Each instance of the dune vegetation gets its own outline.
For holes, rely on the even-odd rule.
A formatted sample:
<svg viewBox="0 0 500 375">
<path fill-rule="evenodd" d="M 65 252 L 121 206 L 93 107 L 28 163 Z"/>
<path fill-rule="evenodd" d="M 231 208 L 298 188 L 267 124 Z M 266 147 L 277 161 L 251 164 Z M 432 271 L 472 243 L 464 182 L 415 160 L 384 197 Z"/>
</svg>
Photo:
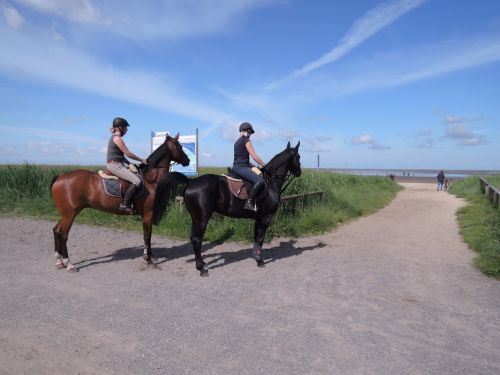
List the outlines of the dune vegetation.
<svg viewBox="0 0 500 375">
<path fill-rule="evenodd" d="M 370 214 L 387 205 L 401 188 L 395 183 L 384 177 L 368 176 L 358 176 L 311 170 L 303 170 L 302 176 L 293 180 L 283 195 L 301 194 L 316 191 L 323 191 L 323 197 L 314 196 L 298 201 L 296 211 L 292 212 L 289 204 L 281 206 L 268 231 L 267 240 L 278 237 L 297 237 L 323 233 L 331 230 L 340 224 L 361 216 Z M 94 170 L 99 170 L 96 166 L 83 167 L 79 166 L 46 166 L 26 164 L 22 165 L 0 165 L 0 216 L 23 216 L 47 219 L 56 221 L 58 216 L 52 201 L 49 189 L 53 177 L 66 171 L 79 168 Z M 205 238 L 212 241 L 236 240 L 251 241 L 253 234 L 253 220 L 227 218 L 216 214 L 210 221 Z M 188 240 L 190 231 L 190 218 L 188 213 L 180 208 L 179 202 L 172 202 L 158 227 L 153 228 L 154 233 Z M 76 223 L 112 227 L 130 230 L 143 231 L 139 216 L 127 217 L 109 214 L 92 209 L 85 209 L 77 216 Z M 201 168 L 200 174 L 211 173 L 219 174 L 225 171 L 221 168 Z"/>
<path fill-rule="evenodd" d="M 479 177 L 472 176 L 460 181 L 455 182 L 450 188 L 450 192 L 461 198 L 465 198 L 469 204 L 458 211 L 458 220 L 460 228 L 460 233 L 467 244 L 479 254 L 475 259 L 475 264 L 481 271 L 490 276 L 500 279 L 500 208 L 495 208 L 486 198 L 480 189 Z M 495 187 L 500 188 L 500 176 L 486 176 L 485 179 Z"/>
</svg>

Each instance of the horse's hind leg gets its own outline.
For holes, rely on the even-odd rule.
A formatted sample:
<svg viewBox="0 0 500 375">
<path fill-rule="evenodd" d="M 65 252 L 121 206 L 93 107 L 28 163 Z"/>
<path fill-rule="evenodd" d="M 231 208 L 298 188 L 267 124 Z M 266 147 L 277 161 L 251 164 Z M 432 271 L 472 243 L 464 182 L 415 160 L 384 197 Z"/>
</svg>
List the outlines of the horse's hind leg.
<svg viewBox="0 0 500 375">
<path fill-rule="evenodd" d="M 144 247 L 144 251 L 143 258 L 148 264 L 154 262 L 154 258 L 151 247 L 152 224 L 152 210 L 151 212 L 145 213 L 143 217 L 143 229 Z"/>
<path fill-rule="evenodd" d="M 61 251 L 61 243 L 60 228 L 61 220 L 60 220 L 53 229 L 55 248 L 55 254 L 56 262 L 55 266 L 57 269 L 61 269 L 65 268 Z"/>
<path fill-rule="evenodd" d="M 205 263 L 202 259 L 201 253 L 201 249 L 203 237 L 208 223 L 208 218 L 203 220 L 193 220 L 192 225 L 191 236 L 190 236 L 195 256 L 196 265 L 196 269 L 200 271 L 200 276 L 209 276 L 208 271 L 204 267 Z"/>
<path fill-rule="evenodd" d="M 62 216 L 62 218 L 57 225 L 53 228 L 56 247 L 56 251 L 58 255 L 58 260 L 56 264 L 56 268 L 62 268 L 66 267 L 68 272 L 78 272 L 78 268 L 70 263 L 68 254 L 67 245 L 68 236 L 74 219 L 76 215 L 76 212 L 70 214 Z"/>
</svg>

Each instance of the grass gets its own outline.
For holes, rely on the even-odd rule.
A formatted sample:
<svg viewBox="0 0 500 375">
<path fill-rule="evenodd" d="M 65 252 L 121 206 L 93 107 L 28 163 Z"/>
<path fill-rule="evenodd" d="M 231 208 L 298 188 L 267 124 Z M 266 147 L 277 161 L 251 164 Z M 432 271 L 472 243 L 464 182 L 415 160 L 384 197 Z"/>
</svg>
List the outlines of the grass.
<svg viewBox="0 0 500 375">
<path fill-rule="evenodd" d="M 275 216 L 266 236 L 267 240 L 278 237 L 297 237 L 322 233 L 332 230 L 338 225 L 358 217 L 372 213 L 388 204 L 401 188 L 395 183 L 384 177 L 347 175 L 309 170 L 304 170 L 301 178 L 296 178 L 286 191 L 285 195 L 297 194 L 321 190 L 325 192 L 322 200 L 309 196 L 306 201 L 301 203 L 298 211 L 294 216 L 282 205 Z M 100 167 L 53 166 L 25 165 L 0 165 L 0 216 L 24 216 L 42 218 L 57 221 L 58 217 L 50 195 L 49 187 L 53 177 L 66 171 L 79 168 L 96 170 Z M 253 220 L 227 218 L 217 214 L 211 218 L 205 237 L 206 240 L 221 242 L 228 239 L 234 240 L 251 241 L 253 234 Z M 137 231 L 143 231 L 139 216 L 128 217 L 113 215 L 90 209 L 84 209 L 76 219 L 75 223 L 113 227 Z M 188 240 L 190 231 L 190 218 L 187 212 L 180 213 L 178 204 L 171 204 L 159 226 L 154 228 L 154 233 Z M 201 174 L 210 173 L 224 173 L 224 168 L 201 168 Z"/>
<path fill-rule="evenodd" d="M 494 208 L 481 192 L 479 180 L 478 176 L 472 176 L 460 181 L 455 182 L 450 188 L 450 192 L 459 197 L 467 199 L 469 205 L 460 209 L 457 214 L 460 228 L 460 233 L 467 244 L 479 254 L 475 259 L 475 265 L 486 275 L 500 279 L 500 208 Z M 485 176 L 486 180 L 496 187 L 500 187 L 500 176 Z"/>
</svg>

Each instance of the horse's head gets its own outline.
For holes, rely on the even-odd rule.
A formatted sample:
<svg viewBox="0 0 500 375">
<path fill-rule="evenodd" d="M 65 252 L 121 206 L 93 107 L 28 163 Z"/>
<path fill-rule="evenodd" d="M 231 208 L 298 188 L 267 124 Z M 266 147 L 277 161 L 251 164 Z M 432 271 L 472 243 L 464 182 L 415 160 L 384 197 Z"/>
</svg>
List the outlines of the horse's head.
<svg viewBox="0 0 500 375">
<path fill-rule="evenodd" d="M 148 166 L 155 167 L 170 167 L 170 161 L 176 162 L 184 166 L 189 165 L 190 161 L 189 157 L 185 153 L 179 141 L 179 133 L 174 137 L 167 136 L 163 144 L 162 144 L 147 158 Z"/>
<path fill-rule="evenodd" d="M 294 148 L 290 147 L 290 142 L 288 142 L 287 146 L 287 150 L 290 155 L 290 159 L 289 166 L 288 170 L 296 177 L 299 177 L 301 174 L 301 172 L 300 155 L 298 151 L 300 144 L 300 140 Z"/>
<path fill-rule="evenodd" d="M 178 142 L 179 136 L 178 132 L 174 138 L 167 136 L 165 143 L 167 143 L 170 154 L 171 160 L 180 164 L 183 166 L 187 166 L 190 164 L 190 160 L 184 151 L 179 141 Z"/>
<path fill-rule="evenodd" d="M 289 141 L 286 149 L 273 157 L 266 165 L 263 170 L 266 179 L 269 184 L 274 187 L 275 190 L 282 192 L 288 185 L 291 181 L 291 178 L 282 190 L 283 185 L 288 176 L 299 177 L 301 173 L 300 155 L 298 151 L 300 144 L 300 140 L 295 147 L 291 147 Z"/>
</svg>

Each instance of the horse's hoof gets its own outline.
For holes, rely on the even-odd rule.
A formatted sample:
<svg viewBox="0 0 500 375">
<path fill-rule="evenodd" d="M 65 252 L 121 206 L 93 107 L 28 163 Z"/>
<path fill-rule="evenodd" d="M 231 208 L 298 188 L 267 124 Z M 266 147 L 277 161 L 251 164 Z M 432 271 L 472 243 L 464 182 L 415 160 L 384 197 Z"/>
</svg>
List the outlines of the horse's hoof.
<svg viewBox="0 0 500 375">
<path fill-rule="evenodd" d="M 63 262 L 61 261 L 62 262 L 57 262 L 55 265 L 56 269 L 62 269 L 66 268 Z"/>
<path fill-rule="evenodd" d="M 149 264 L 153 263 L 153 261 L 151 257 L 146 255 L 145 256 L 144 254 L 143 259 L 147 264 Z"/>
<path fill-rule="evenodd" d="M 208 277 L 209 275 L 208 271 L 204 269 L 202 270 L 200 270 L 200 276 L 203 277 Z"/>
<path fill-rule="evenodd" d="M 67 272 L 72 273 L 78 273 L 79 271 L 79 270 L 76 266 L 72 265 L 68 265 L 67 270 Z"/>
<path fill-rule="evenodd" d="M 265 263 L 262 259 L 257 261 L 257 266 L 261 268 L 265 267 Z"/>
</svg>

